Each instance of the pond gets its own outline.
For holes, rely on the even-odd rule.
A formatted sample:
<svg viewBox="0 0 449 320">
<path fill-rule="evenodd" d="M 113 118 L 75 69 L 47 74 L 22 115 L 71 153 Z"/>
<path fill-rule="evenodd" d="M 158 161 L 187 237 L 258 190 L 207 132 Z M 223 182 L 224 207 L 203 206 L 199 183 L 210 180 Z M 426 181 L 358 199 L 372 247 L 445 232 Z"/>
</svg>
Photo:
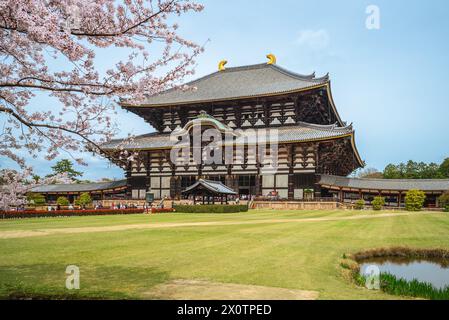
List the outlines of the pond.
<svg viewBox="0 0 449 320">
<path fill-rule="evenodd" d="M 409 259 L 401 258 L 385 257 L 383 258 L 372 258 L 360 261 L 360 266 L 361 274 L 366 274 L 367 267 L 374 265 L 379 267 L 381 273 L 390 273 L 398 278 L 402 278 L 408 281 L 415 279 L 421 282 L 426 282 L 432 284 L 436 289 L 441 289 L 449 285 L 449 265 L 448 260 L 438 259 L 428 259 L 424 260 L 420 259 Z"/>
</svg>

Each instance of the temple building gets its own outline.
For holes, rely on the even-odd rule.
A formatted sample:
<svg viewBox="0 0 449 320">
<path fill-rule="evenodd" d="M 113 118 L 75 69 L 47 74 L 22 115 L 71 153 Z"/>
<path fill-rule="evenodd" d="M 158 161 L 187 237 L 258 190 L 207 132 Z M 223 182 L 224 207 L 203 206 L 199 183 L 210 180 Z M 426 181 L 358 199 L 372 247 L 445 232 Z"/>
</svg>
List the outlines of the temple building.
<svg viewBox="0 0 449 320">
<path fill-rule="evenodd" d="M 187 84 L 188 89 L 172 89 L 150 97 L 139 105 L 122 102 L 121 106 L 141 117 L 154 128 L 156 132 L 136 137 L 129 143 L 117 139 L 102 147 L 113 152 L 119 147 L 138 154 L 135 159 L 126 169 L 128 199 L 143 199 L 148 191 L 152 192 L 156 199 L 166 197 L 177 199 L 182 198 L 182 191 L 200 179 L 220 181 L 241 195 L 263 196 L 275 190 L 281 199 L 301 200 L 311 189 L 318 198 L 322 193 L 318 184 L 321 174 L 345 176 L 364 165 L 356 147 L 352 125 L 347 125 L 340 117 L 333 101 L 329 76 L 317 77 L 313 74 L 305 75 L 294 73 L 276 65 L 274 56 L 270 55 L 270 61 L 266 63 L 240 67 L 224 68 L 225 62 L 221 62 L 218 71 Z M 243 136 L 248 140 L 268 131 L 275 132 L 265 143 L 269 145 L 276 143 L 277 160 L 275 173 L 263 172 L 264 166 L 256 155 L 260 150 L 260 142 L 249 143 L 243 148 L 238 148 L 235 142 L 233 146 L 233 163 L 227 164 L 223 162 L 209 164 L 197 161 L 191 155 L 189 160 L 182 163 L 174 163 L 170 157 L 170 152 L 177 142 L 172 136 L 177 132 L 191 132 L 197 123 L 201 123 L 202 131 L 212 127 L 222 132 L 237 132 L 237 138 Z"/>
<path fill-rule="evenodd" d="M 253 196 L 260 200 L 325 201 L 349 203 L 363 198 L 368 204 L 376 195 L 385 197 L 387 206 L 399 207 L 404 206 L 405 193 L 412 188 L 426 192 L 426 207 L 438 207 L 438 196 L 449 189 L 449 179 L 418 180 L 360 179 L 347 177 L 351 172 L 365 165 L 356 149 L 354 129 L 340 118 L 333 100 L 329 76 L 302 75 L 287 70 L 277 65 L 274 55 L 268 55 L 268 63 L 238 67 L 226 68 L 226 61 L 220 61 L 218 71 L 191 82 L 183 89 L 174 88 L 148 98 L 142 103 L 136 105 L 122 100 L 121 107 L 141 117 L 157 131 L 127 140 L 114 140 L 102 146 L 112 161 L 123 167 L 126 173 L 126 180 L 107 183 L 41 186 L 33 190 L 44 194 L 49 203 L 62 194 L 74 200 L 81 192 L 89 192 L 96 201 L 121 200 L 143 203 L 148 193 L 152 193 L 155 199 L 182 199 L 189 195 L 203 192 L 203 201 L 218 200 L 222 201 L 235 196 L 246 198 Z M 120 150 L 125 150 L 134 158 L 124 166 L 119 158 Z"/>
</svg>

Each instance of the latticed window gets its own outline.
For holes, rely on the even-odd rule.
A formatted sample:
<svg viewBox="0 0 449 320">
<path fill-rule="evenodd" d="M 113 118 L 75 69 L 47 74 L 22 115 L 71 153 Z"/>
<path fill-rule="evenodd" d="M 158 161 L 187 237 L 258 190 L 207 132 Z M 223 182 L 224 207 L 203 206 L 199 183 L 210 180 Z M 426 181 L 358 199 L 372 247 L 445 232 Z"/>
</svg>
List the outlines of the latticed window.
<svg viewBox="0 0 449 320">
<path fill-rule="evenodd" d="M 217 175 L 213 176 L 209 176 L 208 175 L 207 180 L 215 181 L 218 181 L 224 184 L 225 182 L 225 176 Z"/>
<path fill-rule="evenodd" d="M 255 186 L 255 176 L 253 175 L 241 175 L 243 176 L 239 176 L 239 186 L 242 187 L 250 187 Z"/>
</svg>

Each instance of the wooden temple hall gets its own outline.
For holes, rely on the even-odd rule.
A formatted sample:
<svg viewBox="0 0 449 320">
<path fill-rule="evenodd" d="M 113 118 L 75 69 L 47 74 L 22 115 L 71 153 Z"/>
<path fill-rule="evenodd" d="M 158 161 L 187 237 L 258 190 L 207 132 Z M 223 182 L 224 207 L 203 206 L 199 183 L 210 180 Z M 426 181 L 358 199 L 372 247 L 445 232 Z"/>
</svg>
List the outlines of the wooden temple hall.
<svg viewBox="0 0 449 320">
<path fill-rule="evenodd" d="M 186 84 L 189 90 L 171 89 L 150 97 L 142 103 L 137 105 L 122 101 L 121 106 L 142 118 L 157 131 L 136 137 L 129 143 L 116 139 L 102 147 L 112 154 L 120 147 L 138 154 L 126 169 L 126 199 L 144 199 L 147 192 L 153 192 L 155 199 L 167 198 L 176 199 L 185 198 L 185 191 L 201 179 L 220 182 L 245 199 L 250 196 L 263 197 L 275 191 L 279 199 L 296 200 L 313 197 L 342 197 L 343 186 L 331 184 L 338 181 L 321 177 L 345 177 L 364 164 L 356 148 L 354 129 L 340 118 L 332 97 L 329 75 L 318 77 L 314 74 L 305 75 L 292 72 L 277 65 L 274 55 L 268 55 L 268 62 L 254 65 L 226 68 L 226 60 L 219 63 L 218 71 Z M 193 155 L 194 147 L 183 161 L 172 161 L 171 151 L 179 142 L 175 137 L 180 131 L 194 139 L 194 130 L 200 123 L 202 132 L 211 128 L 234 139 L 219 145 L 225 155 L 230 149 L 233 162 L 219 161 L 211 163 L 196 159 Z M 249 142 L 242 149 L 235 141 L 242 136 L 249 138 L 263 134 L 269 129 L 276 133 L 276 139 L 265 141 L 269 146 L 276 144 L 276 170 L 271 173 L 265 170 L 266 163 L 261 162 L 258 155 L 262 146 Z M 208 141 L 201 141 L 201 148 L 207 148 Z M 354 191 L 345 187 L 344 195 Z M 376 186 L 375 193 L 384 188 Z M 372 193 L 372 189 L 360 188 Z M 436 194 L 442 190 L 431 190 Z M 358 188 L 355 193 L 359 195 Z"/>
</svg>

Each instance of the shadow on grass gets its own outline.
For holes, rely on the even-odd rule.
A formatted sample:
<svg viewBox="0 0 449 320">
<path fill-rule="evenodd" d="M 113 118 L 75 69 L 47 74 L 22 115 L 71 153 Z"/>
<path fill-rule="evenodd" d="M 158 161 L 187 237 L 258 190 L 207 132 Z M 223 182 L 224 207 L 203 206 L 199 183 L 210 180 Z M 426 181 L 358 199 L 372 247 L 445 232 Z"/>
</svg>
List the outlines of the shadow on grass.
<svg viewBox="0 0 449 320">
<path fill-rule="evenodd" d="M 61 264 L 37 264 L 33 265 L 5 266 L 0 266 L 0 299 L 73 300 L 81 300 L 86 299 L 99 300 L 122 299 L 140 299 L 140 292 L 145 291 L 154 286 L 166 282 L 169 278 L 169 274 L 152 268 L 112 266 L 97 266 L 79 265 L 80 271 L 80 290 L 68 290 L 65 286 L 66 278 L 65 269 L 67 265 Z"/>
</svg>

